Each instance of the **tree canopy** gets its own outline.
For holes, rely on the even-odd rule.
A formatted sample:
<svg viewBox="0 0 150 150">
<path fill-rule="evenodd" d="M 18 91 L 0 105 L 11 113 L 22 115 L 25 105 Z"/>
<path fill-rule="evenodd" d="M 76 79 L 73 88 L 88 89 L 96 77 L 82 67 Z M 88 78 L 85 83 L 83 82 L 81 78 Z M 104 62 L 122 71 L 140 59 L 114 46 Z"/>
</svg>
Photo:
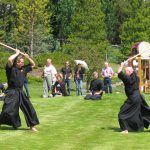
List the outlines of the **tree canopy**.
<svg viewBox="0 0 150 150">
<path fill-rule="evenodd" d="M 97 60 L 102 61 L 106 60 L 106 55 L 112 52 L 111 58 L 114 55 L 118 55 L 122 60 L 128 56 L 130 52 L 132 44 L 137 42 L 144 41 L 150 42 L 150 4 L 149 0 L 79 0 L 25 0 L 27 1 L 19 0 L 0 0 L 0 41 L 5 43 L 11 46 L 27 51 L 32 56 L 42 53 L 60 51 L 73 56 L 76 60 L 77 58 L 85 60 L 91 64 L 95 65 Z M 112 51 L 111 45 L 116 45 L 119 47 L 121 47 L 118 52 L 113 54 Z"/>
</svg>

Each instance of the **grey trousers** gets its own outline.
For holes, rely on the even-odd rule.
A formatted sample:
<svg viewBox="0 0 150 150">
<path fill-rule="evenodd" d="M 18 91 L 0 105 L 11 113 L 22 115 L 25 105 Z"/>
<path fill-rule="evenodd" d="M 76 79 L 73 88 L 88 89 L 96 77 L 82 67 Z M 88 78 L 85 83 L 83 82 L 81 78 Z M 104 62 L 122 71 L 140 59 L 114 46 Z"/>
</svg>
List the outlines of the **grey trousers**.
<svg viewBox="0 0 150 150">
<path fill-rule="evenodd" d="M 51 92 L 52 84 L 52 76 L 50 75 L 46 75 L 48 76 L 44 77 L 43 82 L 43 98 L 47 98 L 49 95 L 50 90 Z"/>
</svg>

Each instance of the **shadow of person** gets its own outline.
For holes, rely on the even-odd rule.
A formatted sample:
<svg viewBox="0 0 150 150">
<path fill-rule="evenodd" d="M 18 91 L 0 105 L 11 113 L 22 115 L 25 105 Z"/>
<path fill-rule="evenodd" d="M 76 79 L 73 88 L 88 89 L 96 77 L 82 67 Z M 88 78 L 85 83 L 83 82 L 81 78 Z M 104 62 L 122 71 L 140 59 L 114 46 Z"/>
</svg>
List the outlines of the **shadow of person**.
<svg viewBox="0 0 150 150">
<path fill-rule="evenodd" d="M 108 130 L 113 130 L 115 132 L 120 132 L 123 131 L 119 128 L 115 127 L 108 127 Z M 131 131 L 129 132 L 135 133 L 139 133 L 148 132 L 149 134 L 150 130 L 147 129 L 143 131 Z"/>
<path fill-rule="evenodd" d="M 31 130 L 27 128 L 15 128 L 7 126 L 0 126 L 0 130 Z"/>
<path fill-rule="evenodd" d="M 115 132 L 121 132 L 121 129 L 117 127 L 107 127 L 108 130 L 113 130 Z"/>
</svg>

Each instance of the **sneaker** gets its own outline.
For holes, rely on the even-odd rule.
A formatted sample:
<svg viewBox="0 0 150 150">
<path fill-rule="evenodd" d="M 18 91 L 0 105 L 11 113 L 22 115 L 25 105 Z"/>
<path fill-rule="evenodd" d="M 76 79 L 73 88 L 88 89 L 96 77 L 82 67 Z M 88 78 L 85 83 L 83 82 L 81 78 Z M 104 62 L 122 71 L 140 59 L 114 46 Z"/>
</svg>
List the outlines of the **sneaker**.
<svg viewBox="0 0 150 150">
<path fill-rule="evenodd" d="M 47 96 L 43 96 L 43 98 L 49 98 Z"/>
<path fill-rule="evenodd" d="M 49 97 L 53 97 L 53 95 L 51 93 L 48 97 L 51 98 Z"/>
</svg>

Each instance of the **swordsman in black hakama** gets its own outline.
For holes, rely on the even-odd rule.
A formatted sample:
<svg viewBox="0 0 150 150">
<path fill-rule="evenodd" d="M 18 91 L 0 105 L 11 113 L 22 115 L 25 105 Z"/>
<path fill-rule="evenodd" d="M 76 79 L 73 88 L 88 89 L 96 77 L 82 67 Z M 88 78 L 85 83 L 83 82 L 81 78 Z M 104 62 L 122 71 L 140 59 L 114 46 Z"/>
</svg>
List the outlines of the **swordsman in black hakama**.
<svg viewBox="0 0 150 150">
<path fill-rule="evenodd" d="M 122 130 L 122 133 L 128 133 L 128 131 L 143 131 L 145 126 L 145 128 L 147 128 L 149 127 L 150 121 L 150 108 L 146 102 L 143 97 L 140 93 L 139 88 L 139 79 L 132 67 L 126 67 L 125 69 L 125 73 L 122 72 L 122 71 L 124 64 L 125 63 L 121 63 L 121 65 L 119 69 L 118 70 L 118 76 L 123 82 L 125 87 L 125 91 L 127 98 L 123 105 L 120 109 L 120 111 L 118 115 L 118 118 L 121 130 Z"/>
<path fill-rule="evenodd" d="M 3 103 L 2 111 L 0 115 L 0 124 L 4 124 L 9 125 L 15 128 L 16 129 L 21 126 L 21 122 L 19 114 L 19 108 L 21 109 L 25 117 L 25 118 L 28 128 L 29 126 L 32 131 L 37 131 L 37 129 L 35 127 L 35 125 L 39 124 L 39 121 L 37 117 L 36 112 L 34 109 L 33 105 L 31 104 L 30 100 L 25 94 L 23 90 L 23 85 L 25 76 L 28 72 L 32 70 L 32 69 L 35 65 L 34 61 L 26 54 L 24 56 L 29 62 L 29 64 L 28 65 L 24 65 L 24 61 L 23 57 L 19 56 L 20 52 L 19 50 L 16 50 L 16 54 L 11 55 L 8 60 L 6 67 L 6 74 L 8 82 L 8 87 L 6 91 L 5 92 L 6 96 L 4 100 L 4 105 Z"/>
</svg>

